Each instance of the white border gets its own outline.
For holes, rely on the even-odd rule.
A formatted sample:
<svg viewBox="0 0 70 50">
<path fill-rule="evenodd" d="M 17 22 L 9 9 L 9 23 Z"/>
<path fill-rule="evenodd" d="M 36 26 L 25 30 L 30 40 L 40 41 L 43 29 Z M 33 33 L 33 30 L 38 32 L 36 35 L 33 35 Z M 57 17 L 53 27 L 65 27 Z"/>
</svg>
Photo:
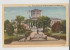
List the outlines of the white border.
<svg viewBox="0 0 70 50">
<path fill-rule="evenodd" d="M 69 0 L 1 0 L 0 3 L 0 24 L 1 22 L 0 27 L 0 49 L 3 50 L 27 50 L 25 49 L 30 50 L 45 50 L 43 49 L 47 50 L 45 49 L 50 50 L 57 50 L 55 49 L 60 50 L 68 50 L 70 48 L 66 47 L 35 47 L 37 48 L 34 47 L 30 48 L 32 47 L 22 48 L 2 48 L 2 4 L 44 4 L 57 3 L 69 3 Z"/>
</svg>

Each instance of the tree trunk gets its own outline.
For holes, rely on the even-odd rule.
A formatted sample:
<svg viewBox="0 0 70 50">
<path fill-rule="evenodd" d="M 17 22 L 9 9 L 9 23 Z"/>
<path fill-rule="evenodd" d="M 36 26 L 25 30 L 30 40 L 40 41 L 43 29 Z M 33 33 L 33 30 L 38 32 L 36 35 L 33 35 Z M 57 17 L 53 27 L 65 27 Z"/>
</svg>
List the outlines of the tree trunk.
<svg viewBox="0 0 70 50">
<path fill-rule="evenodd" d="M 38 26 L 37 28 L 37 35 L 38 33 Z"/>
<path fill-rule="evenodd" d="M 45 26 L 43 26 L 43 34 L 45 31 Z"/>
</svg>

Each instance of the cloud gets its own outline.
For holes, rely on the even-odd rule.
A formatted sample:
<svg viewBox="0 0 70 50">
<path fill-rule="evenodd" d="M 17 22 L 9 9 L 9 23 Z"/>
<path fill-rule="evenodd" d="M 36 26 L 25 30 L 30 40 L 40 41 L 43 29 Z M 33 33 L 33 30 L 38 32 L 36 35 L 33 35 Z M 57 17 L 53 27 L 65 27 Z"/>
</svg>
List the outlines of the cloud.
<svg viewBox="0 0 70 50">
<path fill-rule="evenodd" d="M 8 14 L 13 14 L 17 11 L 8 11 L 10 12 L 6 11 L 3 13 Z"/>
<path fill-rule="evenodd" d="M 12 11 L 9 13 L 15 13 L 17 11 Z"/>
<path fill-rule="evenodd" d="M 57 11 L 58 12 L 49 12 L 45 14 L 54 15 L 65 15 L 65 12 L 59 11 L 61 12 Z"/>
<path fill-rule="evenodd" d="M 18 12 L 19 16 L 20 15 L 28 16 L 29 14 L 26 12 Z"/>
<path fill-rule="evenodd" d="M 21 14 L 27 14 L 27 12 L 18 12 Z"/>
</svg>

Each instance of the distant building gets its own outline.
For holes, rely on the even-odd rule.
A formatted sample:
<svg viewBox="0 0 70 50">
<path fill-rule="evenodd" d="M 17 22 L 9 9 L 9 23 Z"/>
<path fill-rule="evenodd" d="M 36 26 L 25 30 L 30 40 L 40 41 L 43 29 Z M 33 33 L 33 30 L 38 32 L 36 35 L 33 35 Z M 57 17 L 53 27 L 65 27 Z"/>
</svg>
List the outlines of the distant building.
<svg viewBox="0 0 70 50">
<path fill-rule="evenodd" d="M 41 16 L 41 10 L 35 9 L 33 10 L 31 10 L 31 15 L 30 19 L 35 20 L 37 20 L 38 17 Z"/>
<path fill-rule="evenodd" d="M 21 20 L 21 25 L 25 25 L 23 26 L 27 27 L 27 24 L 23 23 L 27 20 L 25 18 L 22 22 Z M 14 18 L 12 21 L 11 19 L 11 23 L 15 22 L 16 26 L 17 26 L 18 23 L 17 22 Z"/>
<path fill-rule="evenodd" d="M 17 23 L 18 22 L 14 19 L 11 20 L 12 24 L 13 22 Z"/>
<path fill-rule="evenodd" d="M 54 23 L 58 22 L 61 22 L 61 19 L 57 18 L 50 18 L 51 22 L 50 25 L 51 27 Z"/>
</svg>

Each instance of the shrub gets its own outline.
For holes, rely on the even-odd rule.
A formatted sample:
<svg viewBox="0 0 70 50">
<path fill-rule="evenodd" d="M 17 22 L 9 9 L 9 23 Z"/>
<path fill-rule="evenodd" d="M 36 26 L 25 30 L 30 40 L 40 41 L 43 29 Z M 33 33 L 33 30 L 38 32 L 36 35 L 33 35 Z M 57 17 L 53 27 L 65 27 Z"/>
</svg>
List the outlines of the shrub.
<svg viewBox="0 0 70 50">
<path fill-rule="evenodd" d="M 66 32 L 66 20 L 62 20 L 62 30 L 65 34 Z"/>
<path fill-rule="evenodd" d="M 6 30 L 4 30 L 4 33 L 6 33 Z"/>
<path fill-rule="evenodd" d="M 20 33 L 25 33 L 26 29 L 26 27 L 22 24 L 23 25 L 18 25 L 18 29 L 17 32 Z"/>
<path fill-rule="evenodd" d="M 51 37 L 53 37 L 57 39 L 60 39 L 60 36 L 58 35 L 51 35 Z"/>
<path fill-rule="evenodd" d="M 51 36 L 51 33 L 45 33 L 45 35 L 50 36 Z"/>
<path fill-rule="evenodd" d="M 13 35 L 14 31 L 14 28 L 12 24 L 11 23 L 7 25 L 6 32 L 8 35 Z"/>
<path fill-rule="evenodd" d="M 57 22 L 53 24 L 52 27 L 52 31 L 54 32 L 58 32 L 62 31 L 62 24 L 59 22 Z"/>
<path fill-rule="evenodd" d="M 60 38 L 66 40 L 66 34 L 60 34 Z"/>
<path fill-rule="evenodd" d="M 31 31 L 26 31 L 25 34 L 27 37 L 31 34 Z"/>
<path fill-rule="evenodd" d="M 25 38 L 23 36 L 20 36 L 16 37 L 12 40 L 17 41 L 18 41 L 23 38 Z"/>
<path fill-rule="evenodd" d="M 13 40 L 13 38 L 9 38 L 4 40 L 4 44 L 8 44 L 12 42 Z"/>
<path fill-rule="evenodd" d="M 62 39 L 66 40 L 66 35 L 65 35 L 59 34 L 61 35 L 53 35 L 51 36 L 58 39 Z"/>
<path fill-rule="evenodd" d="M 66 36 L 60 36 L 60 38 L 66 40 Z"/>
<path fill-rule="evenodd" d="M 14 41 L 18 41 L 24 37 L 22 36 L 17 36 L 19 37 L 13 36 L 12 37 L 8 37 L 8 38 L 4 40 L 4 44 L 9 44 Z"/>
<path fill-rule="evenodd" d="M 14 37 L 16 36 L 8 36 L 8 34 L 6 32 L 4 35 L 4 44 L 8 44 L 12 42 Z"/>
<path fill-rule="evenodd" d="M 45 33 L 47 36 L 51 36 L 51 32 L 53 31 L 47 29 L 46 28 Z"/>
<path fill-rule="evenodd" d="M 27 29 L 25 30 L 28 31 L 33 32 L 31 30 Z"/>
<path fill-rule="evenodd" d="M 5 20 L 4 23 L 4 29 L 5 31 L 7 27 L 10 22 L 9 20 Z"/>
<path fill-rule="evenodd" d="M 8 44 L 14 41 L 18 41 L 24 37 L 22 36 L 17 36 L 19 37 L 13 36 L 8 36 L 6 32 L 4 35 L 4 44 Z"/>
</svg>

